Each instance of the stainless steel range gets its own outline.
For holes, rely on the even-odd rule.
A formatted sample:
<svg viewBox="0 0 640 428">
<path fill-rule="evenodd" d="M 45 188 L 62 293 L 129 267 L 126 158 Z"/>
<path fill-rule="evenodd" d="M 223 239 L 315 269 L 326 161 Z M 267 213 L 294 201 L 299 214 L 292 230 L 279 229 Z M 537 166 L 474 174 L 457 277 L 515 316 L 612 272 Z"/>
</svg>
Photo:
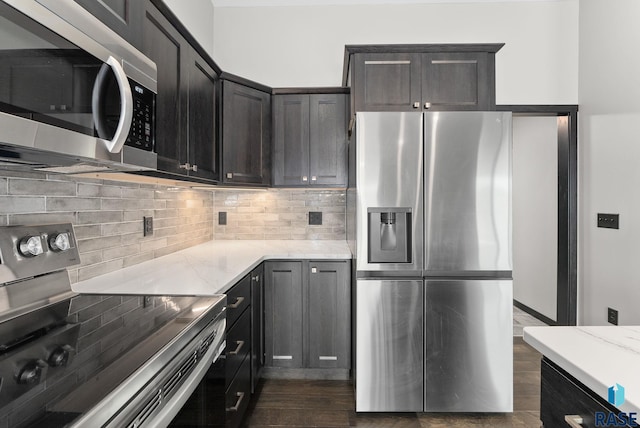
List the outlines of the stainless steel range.
<svg viewBox="0 0 640 428">
<path fill-rule="evenodd" d="M 0 426 L 23 427 L 123 427 L 168 426 L 209 369 L 224 351 L 225 310 L 226 298 L 222 296 L 154 296 L 77 294 L 72 291 L 66 268 L 80 262 L 72 224 L 0 227 Z"/>
</svg>

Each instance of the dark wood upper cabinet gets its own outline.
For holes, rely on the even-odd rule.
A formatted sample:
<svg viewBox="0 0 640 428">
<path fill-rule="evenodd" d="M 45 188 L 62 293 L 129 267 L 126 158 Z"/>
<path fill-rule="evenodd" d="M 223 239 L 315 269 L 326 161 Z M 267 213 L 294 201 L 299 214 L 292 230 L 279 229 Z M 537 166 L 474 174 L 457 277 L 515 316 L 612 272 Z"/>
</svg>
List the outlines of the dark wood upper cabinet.
<svg viewBox="0 0 640 428">
<path fill-rule="evenodd" d="M 147 0 L 144 17 L 142 50 L 157 66 L 158 93 L 156 100 L 156 152 L 158 156 L 158 170 L 165 173 L 187 176 L 206 181 L 214 181 L 219 179 L 219 147 L 217 135 L 217 113 L 219 80 L 218 75 L 206 60 L 189 44 L 187 40 L 156 6 Z"/>
<path fill-rule="evenodd" d="M 495 54 L 504 44 L 453 44 L 451 45 L 374 45 L 346 46 L 345 51 L 345 65 L 344 84 L 350 83 L 352 90 L 352 111 L 476 110 L 495 110 Z"/>
<path fill-rule="evenodd" d="M 187 62 L 189 55 L 189 48 L 187 42 L 155 6 L 147 0 L 143 26 L 143 45 L 142 52 L 155 62 L 157 67 L 157 82 L 158 92 L 156 100 L 156 145 L 155 149 L 158 156 L 158 170 L 187 176 L 187 171 L 178 166 L 187 163 L 186 143 L 187 139 L 185 126 L 187 106 L 187 81 L 183 68 Z"/>
<path fill-rule="evenodd" d="M 188 65 L 189 80 L 188 85 L 188 125 L 187 129 L 190 170 L 189 175 L 205 179 L 214 180 L 219 180 L 219 145 L 216 136 L 217 122 L 217 112 L 218 76 L 212 68 L 195 51 L 191 51 L 191 58 Z"/>
<path fill-rule="evenodd" d="M 76 2 L 134 46 L 140 49 L 142 46 L 142 29 L 141 24 L 143 20 L 144 10 L 144 2 L 139 0 L 73 0 Z"/>
<path fill-rule="evenodd" d="M 259 185 L 269 185 L 271 180 L 270 144 L 271 120 L 271 95 L 266 92 L 228 80 L 223 80 L 222 89 L 222 132 L 223 182 L 228 183 L 235 183 Z"/>
<path fill-rule="evenodd" d="M 352 85 L 352 92 L 356 101 L 356 111 L 405 111 L 419 108 L 421 96 L 421 58 L 419 54 L 405 53 L 392 53 L 386 54 L 372 53 L 370 54 L 357 54 L 354 59 L 354 75 Z"/>
<path fill-rule="evenodd" d="M 489 77 L 489 55 L 485 53 L 465 52 L 467 53 L 431 53 L 422 55 L 422 63 L 421 74 L 423 108 L 433 110 L 495 110 L 494 80 Z"/>
<path fill-rule="evenodd" d="M 273 186 L 291 186 L 308 185 L 309 179 L 309 95 L 273 95 L 274 136 L 273 147 L 274 158 L 273 167 Z"/>
<path fill-rule="evenodd" d="M 273 186 L 346 186 L 347 162 L 346 154 L 347 146 L 346 132 L 347 124 L 347 95 L 343 93 L 301 94 L 274 95 L 274 143 Z"/>
</svg>

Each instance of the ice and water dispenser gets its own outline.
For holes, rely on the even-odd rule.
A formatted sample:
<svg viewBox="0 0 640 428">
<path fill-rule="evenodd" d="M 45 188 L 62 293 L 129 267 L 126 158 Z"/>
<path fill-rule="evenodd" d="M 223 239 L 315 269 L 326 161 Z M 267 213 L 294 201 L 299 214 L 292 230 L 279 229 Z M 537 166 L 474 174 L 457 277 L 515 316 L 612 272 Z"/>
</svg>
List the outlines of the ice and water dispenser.
<svg viewBox="0 0 640 428">
<path fill-rule="evenodd" d="M 392 208 L 368 208 L 368 239 L 369 249 L 368 253 L 369 263 L 411 263 L 411 232 L 412 225 L 410 208 L 402 208 L 394 207 Z"/>
</svg>

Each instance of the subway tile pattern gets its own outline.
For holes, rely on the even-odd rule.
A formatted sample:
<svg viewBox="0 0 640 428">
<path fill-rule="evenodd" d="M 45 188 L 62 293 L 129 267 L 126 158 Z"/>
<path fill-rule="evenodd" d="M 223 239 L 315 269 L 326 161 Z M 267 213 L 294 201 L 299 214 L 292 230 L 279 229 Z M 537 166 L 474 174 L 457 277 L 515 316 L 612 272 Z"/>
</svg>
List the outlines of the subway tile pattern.
<svg viewBox="0 0 640 428">
<path fill-rule="evenodd" d="M 81 264 L 68 270 L 72 283 L 84 280 L 158 257 L 208 241 L 213 238 L 213 192 L 184 189 L 177 190 L 157 185 L 139 184 L 83 178 L 63 175 L 0 171 L 0 225 L 31 224 L 69 222 L 74 225 L 81 258 Z M 154 231 L 152 236 L 143 236 L 143 216 L 154 217 Z"/>
<path fill-rule="evenodd" d="M 252 191 L 226 190 L 216 190 L 214 200 L 214 239 L 275 239 L 279 240 L 296 239 L 321 240 L 345 240 L 345 220 L 346 194 L 345 190 L 322 189 L 269 189 Z M 322 211 L 323 225 L 308 225 L 309 211 Z M 221 210 L 227 213 L 227 225 L 218 225 L 218 214 Z"/>
</svg>

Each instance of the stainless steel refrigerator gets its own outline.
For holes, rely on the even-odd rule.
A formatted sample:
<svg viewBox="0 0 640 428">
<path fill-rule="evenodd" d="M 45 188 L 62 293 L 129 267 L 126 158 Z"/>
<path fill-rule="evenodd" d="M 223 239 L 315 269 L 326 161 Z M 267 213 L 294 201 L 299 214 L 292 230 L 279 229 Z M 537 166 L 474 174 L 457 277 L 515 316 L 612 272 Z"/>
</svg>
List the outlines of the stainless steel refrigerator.
<svg viewBox="0 0 640 428">
<path fill-rule="evenodd" d="M 355 318 L 356 353 L 355 366 L 356 412 L 511 412 L 513 408 L 511 225 L 511 112 L 362 112 L 356 116 L 355 200 L 356 261 Z"/>
</svg>

